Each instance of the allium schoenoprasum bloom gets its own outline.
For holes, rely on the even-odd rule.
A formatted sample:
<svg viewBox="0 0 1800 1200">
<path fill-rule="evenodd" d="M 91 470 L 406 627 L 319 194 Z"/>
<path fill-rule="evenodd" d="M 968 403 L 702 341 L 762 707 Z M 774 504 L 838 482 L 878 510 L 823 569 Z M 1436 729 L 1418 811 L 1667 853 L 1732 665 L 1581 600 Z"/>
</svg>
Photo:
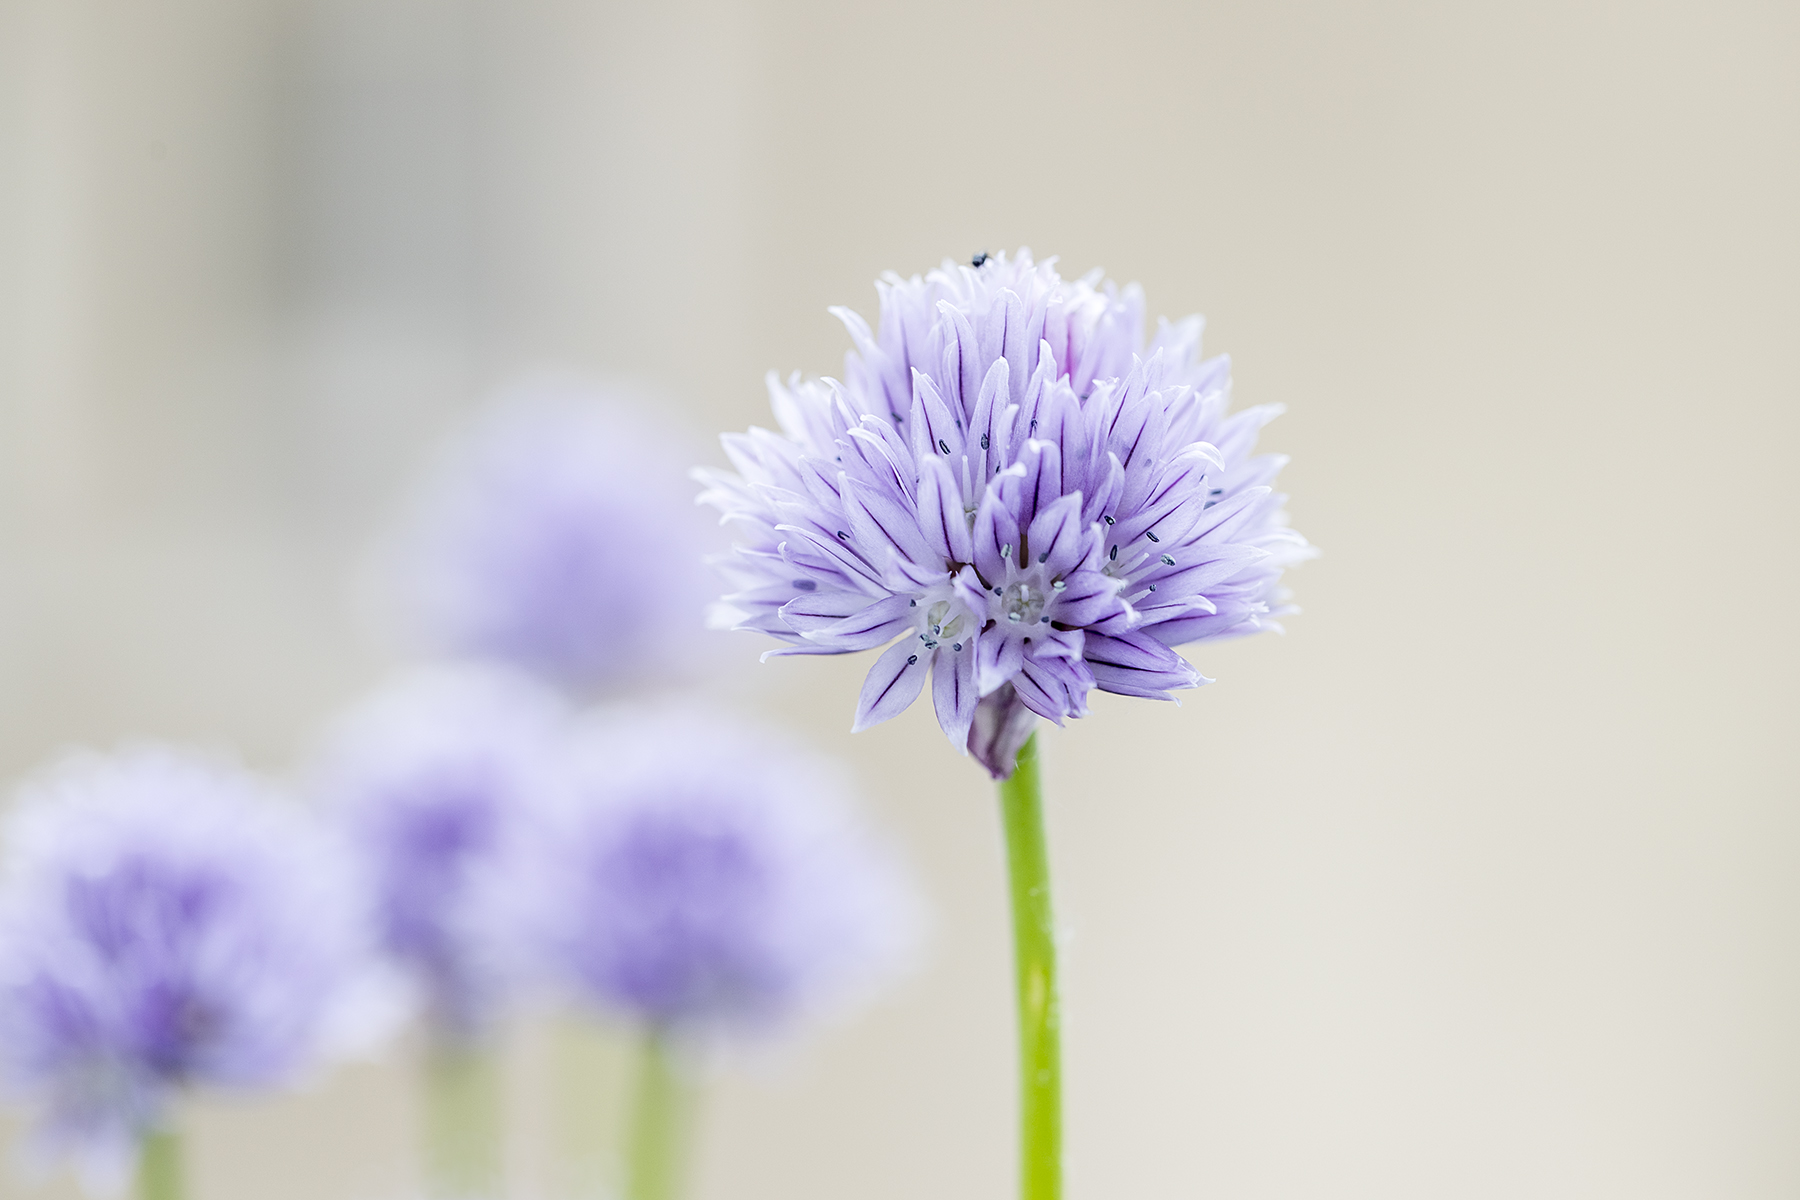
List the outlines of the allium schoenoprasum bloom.
<svg viewBox="0 0 1800 1200">
<path fill-rule="evenodd" d="M 756 429 L 723 439 L 735 472 L 702 470 L 703 498 L 722 510 L 740 540 L 724 564 L 735 589 L 716 614 L 725 622 L 787 643 L 770 654 L 839 654 L 891 645 L 870 670 L 854 717 L 859 730 L 908 708 L 930 680 L 937 717 L 954 744 L 974 750 L 995 774 L 1004 776 L 1038 715 L 1056 722 L 1086 714 L 1090 688 L 1153 699 L 1206 682 L 1172 647 L 1272 628 L 1288 607 L 1279 577 L 1311 549 L 1286 523 L 1283 497 L 1270 486 L 1285 459 L 1254 453 L 1259 431 L 1279 411 L 1271 405 L 1230 412 L 1228 361 L 1201 358 L 1199 317 L 1163 323 L 1147 338 L 1141 291 L 1102 282 L 1097 273 L 1069 282 L 1025 251 L 907 279 L 890 274 L 878 284 L 881 314 L 874 331 L 854 312 L 834 308 L 853 340 L 843 381 L 769 378 L 778 432 Z"/>
<path fill-rule="evenodd" d="M 687 447 L 647 399 L 625 390 L 596 388 L 567 378 L 543 376 L 507 388 L 451 441 L 419 488 L 395 537 L 386 544 L 382 575 L 399 633 L 433 655 L 486 657 L 510 663 L 582 692 L 607 691 L 691 667 L 703 648 L 706 605 L 716 591 L 703 561 L 719 535 L 694 507 L 687 477 Z"/>
<path fill-rule="evenodd" d="M 374 693 L 341 717 L 328 736 L 312 778 L 312 789 L 345 838 L 375 900 L 377 935 L 382 948 L 412 979 L 436 1035 L 453 1039 L 477 1037 L 522 981 L 509 906 L 489 903 L 497 880 L 530 870 L 517 857 L 530 843 L 523 831 L 545 807 L 562 753 L 569 717 L 558 695 L 519 672 L 476 665 L 448 664 L 411 672 Z"/>
<path fill-rule="evenodd" d="M 10 1091 L 41 1110 L 41 1149 L 72 1156 L 99 1186 L 117 1185 L 128 1168 L 138 1136 L 162 1122 L 173 1090 L 189 1084 L 258 1087 L 282 1083 L 315 1062 L 349 1027 L 365 973 L 364 916 L 336 845 L 300 812 L 272 799 L 258 779 L 228 764 L 168 747 L 142 746 L 111 755 L 75 754 L 25 784 L 7 828 L 7 866 L 0 906 L 0 1068 Z"/>
<path fill-rule="evenodd" d="M 573 742 L 569 791 L 540 866 L 540 943 L 550 968 L 580 999 L 659 1027 L 703 1035 L 779 1028 L 842 1005 L 890 979 L 906 964 L 918 931 L 919 903 L 911 881 L 888 845 L 857 819 L 839 768 L 767 731 L 715 712 L 668 707 L 644 712 L 603 711 L 588 718 Z"/>
</svg>

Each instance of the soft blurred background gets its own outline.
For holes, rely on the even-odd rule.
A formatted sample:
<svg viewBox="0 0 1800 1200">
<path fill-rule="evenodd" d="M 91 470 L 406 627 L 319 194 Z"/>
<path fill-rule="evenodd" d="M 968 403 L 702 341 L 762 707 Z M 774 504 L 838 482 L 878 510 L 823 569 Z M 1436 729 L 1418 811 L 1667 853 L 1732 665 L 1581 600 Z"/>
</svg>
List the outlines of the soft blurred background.
<svg viewBox="0 0 1800 1200">
<path fill-rule="evenodd" d="M 828 4 L 797 0 L 629 5 L 550 0 L 0 0 L 0 768 L 10 780 L 64 745 L 144 734 L 234 746 L 277 771 L 390 662 L 359 620 L 352 581 L 398 495 L 452 421 L 519 370 L 554 365 L 656 388 L 697 433 L 766 422 L 765 369 L 836 373 L 847 342 L 827 304 L 874 310 L 873 276 L 1019 245 L 1144 284 L 1153 313 L 1207 312 L 1209 346 L 1234 356 L 1239 401 L 1287 404 L 1263 445 L 1286 452 L 1295 523 L 1327 552 L 1292 578 L 1304 611 L 1285 635 L 1202 648 L 1195 661 L 1219 681 L 1177 707 L 1114 701 L 1051 742 L 1052 837 L 1066 926 L 1071 1197 L 1790 1197 L 1800 1192 L 1800 814 L 1796 801 L 1793 445 L 1800 434 L 1800 9 L 1769 3 Z M 926 969 L 872 1012 L 797 1049 L 734 1067 L 707 1100 L 699 1200 L 997 1198 L 1012 1186 L 1010 978 L 996 815 L 981 773 L 946 750 L 926 708 L 851 738 L 859 659 L 782 660 L 749 673 L 754 702 L 853 764 L 875 807 L 921 863 L 939 918 Z M 414 1104 L 402 1054 L 270 1102 L 199 1101 L 192 1140 L 199 1200 L 398 1198 L 413 1186 Z M 543 1038 L 521 1029 L 509 1062 L 519 1096 L 545 1071 Z M 532 1196 L 538 1149 L 524 1127 L 507 1168 Z M 6 1175 L 0 1196 L 72 1196 L 67 1179 L 32 1188 Z"/>
</svg>

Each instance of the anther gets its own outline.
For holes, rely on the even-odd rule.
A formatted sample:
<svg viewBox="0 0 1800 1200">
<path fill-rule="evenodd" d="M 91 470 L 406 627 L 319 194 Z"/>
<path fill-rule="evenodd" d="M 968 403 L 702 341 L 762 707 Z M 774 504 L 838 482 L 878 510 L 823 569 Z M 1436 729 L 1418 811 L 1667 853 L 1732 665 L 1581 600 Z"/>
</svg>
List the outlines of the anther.
<svg viewBox="0 0 1800 1200">
<path fill-rule="evenodd" d="M 1018 623 L 1021 619 L 1021 615 L 1017 612 L 1008 613 L 1008 620 L 1013 623 Z"/>
<path fill-rule="evenodd" d="M 983 450 L 989 449 L 989 435 L 983 434 L 980 440 L 980 445 Z"/>
<path fill-rule="evenodd" d="M 1059 591 L 1065 590 L 1067 586 L 1066 581 L 1059 579 L 1053 581 L 1051 585 L 1054 590 Z"/>
<path fill-rule="evenodd" d="M 1048 551 L 1041 553 L 1038 559 L 1039 564 L 1043 564 L 1047 562 L 1048 555 Z"/>
<path fill-rule="evenodd" d="M 1147 530 L 1146 537 L 1154 543 L 1160 543 L 1160 538 L 1153 532 Z"/>
<path fill-rule="evenodd" d="M 1051 618 L 1048 616 L 1040 616 L 1040 623 L 1049 623 Z"/>
<path fill-rule="evenodd" d="M 816 590 L 817 585 L 815 581 L 808 579 L 797 579 L 792 581 L 793 586 L 800 591 L 809 592 Z"/>
<path fill-rule="evenodd" d="M 836 535 L 840 540 L 849 541 L 849 535 L 844 531 L 836 531 Z"/>
<path fill-rule="evenodd" d="M 950 451 L 945 439 L 939 439 L 938 446 L 941 452 L 945 455 L 949 455 Z"/>
<path fill-rule="evenodd" d="M 918 660 L 918 656 L 915 654 L 908 656 L 907 664 L 912 665 L 916 664 Z"/>
<path fill-rule="evenodd" d="M 1038 419 L 1034 418 L 1029 422 L 1029 432 L 1035 433 L 1039 423 Z"/>
<path fill-rule="evenodd" d="M 1001 557 L 1005 559 L 1010 557 L 1012 550 L 1012 545 L 1008 543 L 1002 546 L 1001 553 Z"/>
<path fill-rule="evenodd" d="M 909 599 L 909 607 L 917 607 L 917 599 Z"/>
<path fill-rule="evenodd" d="M 1171 555 L 1165 554 L 1161 556 L 1160 560 L 1164 565 L 1171 566 L 1175 566 L 1176 562 Z"/>
<path fill-rule="evenodd" d="M 963 647 L 963 643 L 957 642 L 959 643 L 953 643 L 953 651 L 959 652 Z"/>
<path fill-rule="evenodd" d="M 1114 518 L 1109 515 L 1104 515 L 1104 513 L 1102 518 L 1106 525 L 1110 527 L 1115 524 Z"/>
<path fill-rule="evenodd" d="M 1110 561 L 1116 561 L 1118 550 L 1117 544 L 1115 544 L 1110 548 L 1108 556 Z"/>
<path fill-rule="evenodd" d="M 1151 583 L 1148 587 L 1148 591 L 1154 593 L 1156 590 L 1156 585 Z"/>
<path fill-rule="evenodd" d="M 987 253 L 984 251 L 975 253 L 971 260 L 971 266 L 977 269 L 983 266 L 988 257 Z"/>
</svg>

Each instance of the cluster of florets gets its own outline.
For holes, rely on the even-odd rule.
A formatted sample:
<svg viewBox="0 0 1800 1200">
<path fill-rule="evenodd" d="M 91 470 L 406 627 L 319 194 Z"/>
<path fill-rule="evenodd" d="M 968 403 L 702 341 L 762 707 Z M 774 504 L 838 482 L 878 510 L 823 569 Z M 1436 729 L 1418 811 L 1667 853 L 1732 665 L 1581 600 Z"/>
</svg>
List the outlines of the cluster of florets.
<svg viewBox="0 0 1800 1200">
<path fill-rule="evenodd" d="M 643 397 L 620 389 L 599 389 L 565 377 L 543 376 L 518 383 L 505 391 L 452 440 L 416 494 L 385 561 L 393 619 L 403 636 L 430 653 L 503 661 L 580 692 L 604 691 L 676 673 L 693 664 L 710 585 L 702 560 L 708 529 L 693 509 L 682 481 L 684 446 Z M 654 587 L 631 577 L 640 571 L 654 576 Z"/>
<path fill-rule="evenodd" d="M 74 757 L 26 785 L 8 829 L 8 873 L 0 906 L 0 1046 L 7 1083 L 43 1107 L 48 1141 L 75 1153 L 94 1173 L 117 1180 L 143 1131 L 158 1124 L 172 1090 L 190 1083 L 254 1087 L 284 1080 L 308 1064 L 333 1034 L 345 1032 L 365 965 L 362 919 L 341 859 L 317 832 L 265 794 L 264 785 L 236 768 L 173 750 L 149 747 L 114 755 Z"/>
<path fill-rule="evenodd" d="M 570 789 L 554 820 L 545 825 L 536 894 L 543 902 L 533 923 L 542 954 L 565 985 L 587 1000 L 676 1032 L 739 1030 L 779 1024 L 839 1003 L 891 975 L 904 961 L 916 930 L 917 902 L 893 854 L 853 819 L 843 779 L 832 765 L 761 729 L 690 711 L 669 710 L 592 719 L 576 734 L 571 759 Z"/>
<path fill-rule="evenodd" d="M 769 380 L 779 434 L 759 429 L 723 439 L 736 472 L 703 471 L 704 499 L 720 508 L 742 539 L 724 565 L 738 587 L 719 609 L 724 621 L 786 643 L 771 654 L 838 654 L 890 645 L 868 674 L 855 719 L 857 730 L 897 715 L 931 682 L 937 717 L 954 744 L 974 750 L 996 775 L 1005 775 L 1037 716 L 1058 722 L 1085 714 L 1090 689 L 1158 699 L 1206 681 L 1171 647 L 1268 628 L 1285 609 L 1280 573 L 1311 551 L 1287 525 L 1281 496 L 1269 487 L 1285 459 L 1253 453 L 1259 429 L 1279 411 L 1271 406 L 1230 413 L 1227 360 L 1200 358 L 1200 318 L 1162 324 L 1146 345 L 1141 292 L 1088 277 L 1070 283 L 1023 251 L 878 284 L 882 314 L 874 332 L 856 313 L 834 308 L 854 341 L 843 380 Z"/>
<path fill-rule="evenodd" d="M 519 857 L 528 843 L 524 833 L 556 787 L 568 715 L 558 696 L 521 674 L 473 666 L 443 666 L 410 674 L 376 692 L 337 721 L 314 773 L 313 788 L 350 847 L 372 898 L 379 945 L 412 977 L 437 1037 L 466 1040 L 483 1032 L 527 974 L 515 947 L 516 936 L 492 901 L 530 871 Z"/>
</svg>

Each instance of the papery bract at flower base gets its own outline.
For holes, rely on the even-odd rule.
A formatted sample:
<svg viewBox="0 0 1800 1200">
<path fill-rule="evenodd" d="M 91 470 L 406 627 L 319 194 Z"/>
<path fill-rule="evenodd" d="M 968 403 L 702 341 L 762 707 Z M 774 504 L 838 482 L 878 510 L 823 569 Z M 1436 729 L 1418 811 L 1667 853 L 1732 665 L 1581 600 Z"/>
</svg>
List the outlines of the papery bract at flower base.
<svg viewBox="0 0 1800 1200">
<path fill-rule="evenodd" d="M 863 729 L 902 712 L 930 685 L 938 720 L 949 737 L 1003 778 L 1035 720 L 1085 716 L 1090 689 L 1158 699 L 1206 681 L 1171 647 L 1269 628 L 1286 607 L 1279 575 L 1312 550 L 1286 523 L 1282 497 L 1269 486 L 1285 460 L 1253 451 L 1272 406 L 1230 413 L 1227 361 L 1200 358 L 1200 319 L 1163 324 L 1146 345 L 1141 293 L 1101 283 L 1097 274 L 1070 283 L 1023 251 L 1014 260 L 990 256 L 977 268 L 947 264 L 923 278 L 883 277 L 878 330 L 847 310 L 835 310 L 853 337 L 844 380 L 769 381 L 780 434 L 758 429 L 723 439 L 736 473 L 703 469 L 704 499 L 721 509 L 742 540 L 723 565 L 738 588 L 718 609 L 718 620 L 786 642 L 771 654 L 839 654 L 888 646 L 867 675 L 854 726 Z"/>
<path fill-rule="evenodd" d="M 0 1062 L 8 1087 L 42 1108 L 44 1147 L 74 1157 L 100 1187 L 122 1183 L 141 1134 L 159 1124 L 172 1090 L 187 1083 L 258 1087 L 288 1080 L 345 1028 L 365 965 L 362 914 L 341 857 L 311 825 L 268 801 L 263 785 L 240 770 L 183 752 L 148 746 L 113 756 L 75 756 L 24 786 L 20 809 L 9 824 L 9 869 L 0 903 Z"/>
</svg>

